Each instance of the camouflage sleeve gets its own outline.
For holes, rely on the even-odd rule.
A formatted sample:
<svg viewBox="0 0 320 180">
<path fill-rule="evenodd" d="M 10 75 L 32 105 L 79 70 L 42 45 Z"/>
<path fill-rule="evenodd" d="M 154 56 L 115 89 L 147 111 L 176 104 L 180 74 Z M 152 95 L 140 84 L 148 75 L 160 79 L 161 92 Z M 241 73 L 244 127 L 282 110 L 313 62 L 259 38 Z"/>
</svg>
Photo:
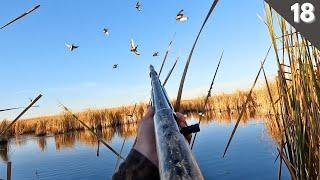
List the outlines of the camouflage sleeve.
<svg viewBox="0 0 320 180">
<path fill-rule="evenodd" d="M 123 180 L 132 179 L 136 180 L 149 179 L 155 180 L 160 179 L 159 176 L 158 168 L 149 160 L 139 152 L 137 150 L 133 149 L 132 149 L 126 159 L 120 166 L 117 172 L 113 175 L 112 179 L 115 180 Z"/>
</svg>

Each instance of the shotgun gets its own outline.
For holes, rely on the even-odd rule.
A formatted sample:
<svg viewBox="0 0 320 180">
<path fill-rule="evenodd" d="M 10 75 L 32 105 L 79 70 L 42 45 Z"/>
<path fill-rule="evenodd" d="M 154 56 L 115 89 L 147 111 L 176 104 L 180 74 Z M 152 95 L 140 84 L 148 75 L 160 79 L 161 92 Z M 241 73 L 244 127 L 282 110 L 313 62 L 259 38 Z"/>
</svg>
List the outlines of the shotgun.
<svg viewBox="0 0 320 180">
<path fill-rule="evenodd" d="M 190 147 L 183 134 L 198 132 L 200 130 L 198 125 L 188 126 L 185 128 L 179 129 L 173 107 L 169 99 L 165 90 L 160 81 L 157 73 L 152 65 L 150 65 L 150 74 L 152 90 L 151 93 L 151 98 L 152 106 L 154 110 L 154 122 L 156 145 L 157 154 L 159 162 L 159 172 L 161 180 L 168 179 L 173 180 L 179 179 L 183 179 L 202 180 L 203 178 L 202 174 L 196 161 L 191 151 Z"/>
</svg>

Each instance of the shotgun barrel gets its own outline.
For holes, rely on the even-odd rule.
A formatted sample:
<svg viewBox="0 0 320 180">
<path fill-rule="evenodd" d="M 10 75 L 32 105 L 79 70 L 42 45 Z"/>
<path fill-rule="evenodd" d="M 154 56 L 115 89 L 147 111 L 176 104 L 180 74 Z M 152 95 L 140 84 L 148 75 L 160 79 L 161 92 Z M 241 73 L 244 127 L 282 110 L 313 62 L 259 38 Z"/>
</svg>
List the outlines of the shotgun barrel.
<svg viewBox="0 0 320 180">
<path fill-rule="evenodd" d="M 176 118 L 174 111 L 166 92 L 160 81 L 157 73 L 152 65 L 150 65 L 150 72 L 151 84 L 152 88 L 151 95 L 152 105 L 154 109 L 154 122 L 156 145 L 157 152 L 159 163 L 159 173 L 162 180 L 166 179 L 175 180 L 186 179 L 199 180 L 204 179 L 198 165 L 192 153 L 189 145 L 184 137 L 180 132 L 178 125 L 175 118 Z"/>
</svg>

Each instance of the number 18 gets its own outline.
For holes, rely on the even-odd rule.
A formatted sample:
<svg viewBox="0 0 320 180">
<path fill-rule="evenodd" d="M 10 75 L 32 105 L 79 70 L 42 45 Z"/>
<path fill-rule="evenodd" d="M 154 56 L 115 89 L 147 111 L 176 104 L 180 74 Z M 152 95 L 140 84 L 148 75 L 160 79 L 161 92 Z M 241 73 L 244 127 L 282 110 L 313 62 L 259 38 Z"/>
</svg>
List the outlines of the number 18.
<svg viewBox="0 0 320 180">
<path fill-rule="evenodd" d="M 313 5 L 314 4 L 308 3 L 303 3 L 300 9 L 300 5 L 299 3 L 295 3 L 295 4 L 291 6 L 291 11 L 293 11 L 294 15 L 294 22 L 299 24 L 301 19 L 304 23 L 310 24 L 314 22 L 316 18 L 314 13 L 315 9 Z M 302 12 L 300 14 L 300 10 L 301 8 Z"/>
</svg>

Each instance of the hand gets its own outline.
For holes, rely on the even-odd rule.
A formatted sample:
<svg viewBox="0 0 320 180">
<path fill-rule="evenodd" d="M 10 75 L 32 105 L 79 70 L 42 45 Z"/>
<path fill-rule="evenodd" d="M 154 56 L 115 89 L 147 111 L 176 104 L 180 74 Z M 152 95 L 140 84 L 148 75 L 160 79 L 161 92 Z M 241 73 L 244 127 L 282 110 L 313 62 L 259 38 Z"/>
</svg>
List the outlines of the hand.
<svg viewBox="0 0 320 180">
<path fill-rule="evenodd" d="M 185 116 L 181 113 L 177 112 L 176 113 L 178 126 L 181 128 L 187 127 L 188 126 L 186 120 Z M 190 144 L 192 136 L 192 134 L 188 134 L 184 135 L 184 136 L 188 142 Z"/>
<path fill-rule="evenodd" d="M 156 149 L 156 145 L 154 127 L 153 114 L 154 116 L 153 109 L 149 107 L 146 114 L 145 114 L 140 123 L 140 126 L 138 130 L 136 141 L 133 148 L 138 151 L 151 161 L 154 165 L 158 166 L 158 161 Z M 185 118 L 183 114 L 177 112 L 176 114 L 177 118 L 177 122 L 180 128 L 186 127 L 187 123 Z M 185 136 L 187 141 L 190 143 L 190 142 L 192 135 L 190 134 L 186 136 Z"/>
</svg>

